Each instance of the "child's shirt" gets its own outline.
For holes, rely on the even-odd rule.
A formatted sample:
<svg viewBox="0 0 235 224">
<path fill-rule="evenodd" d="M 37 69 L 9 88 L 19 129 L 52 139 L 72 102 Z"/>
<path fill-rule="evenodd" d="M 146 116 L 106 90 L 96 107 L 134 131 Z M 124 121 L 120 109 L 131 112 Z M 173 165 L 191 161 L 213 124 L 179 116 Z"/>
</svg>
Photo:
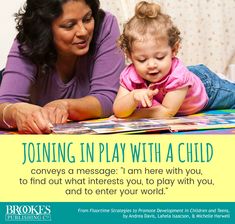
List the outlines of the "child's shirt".
<svg viewBox="0 0 235 224">
<path fill-rule="evenodd" d="M 202 110 L 206 105 L 208 101 L 208 97 L 204 86 L 201 80 L 194 74 L 188 70 L 178 58 L 174 58 L 172 62 L 172 66 L 170 71 L 168 75 L 166 75 L 163 79 L 156 83 L 152 83 L 148 86 L 146 82 L 143 78 L 138 75 L 133 64 L 131 64 L 124 69 L 120 76 L 120 85 L 130 91 L 137 89 L 149 88 L 153 89 L 157 89 L 159 90 L 158 94 L 154 96 L 152 107 L 162 103 L 164 97 L 168 92 L 183 88 L 188 86 L 188 91 L 183 103 L 176 115 L 184 115 L 193 114 Z"/>
</svg>

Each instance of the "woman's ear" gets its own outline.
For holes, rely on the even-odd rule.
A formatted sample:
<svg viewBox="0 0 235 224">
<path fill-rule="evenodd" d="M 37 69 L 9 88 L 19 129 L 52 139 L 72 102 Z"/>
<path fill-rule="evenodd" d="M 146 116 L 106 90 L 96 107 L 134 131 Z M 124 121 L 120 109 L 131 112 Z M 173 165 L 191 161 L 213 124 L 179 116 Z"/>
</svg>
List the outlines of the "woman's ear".
<svg viewBox="0 0 235 224">
<path fill-rule="evenodd" d="M 180 41 L 177 41 L 173 47 L 172 48 L 172 57 L 175 57 L 177 55 L 180 45 Z"/>
</svg>

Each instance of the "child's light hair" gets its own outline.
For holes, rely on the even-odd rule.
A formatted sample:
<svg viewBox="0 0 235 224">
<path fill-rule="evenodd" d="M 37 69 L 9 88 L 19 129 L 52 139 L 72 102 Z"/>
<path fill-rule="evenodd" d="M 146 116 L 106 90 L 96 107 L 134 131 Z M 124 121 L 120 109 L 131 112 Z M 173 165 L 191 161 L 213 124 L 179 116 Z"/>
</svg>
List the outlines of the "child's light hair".
<svg viewBox="0 0 235 224">
<path fill-rule="evenodd" d="M 134 41 L 138 40 L 143 41 L 147 38 L 147 34 L 152 36 L 157 39 L 167 39 L 169 46 L 173 48 L 175 44 L 181 42 L 180 32 L 178 28 L 174 25 L 169 15 L 167 15 L 161 12 L 161 6 L 155 3 L 149 3 L 145 1 L 141 1 L 136 5 L 135 10 L 135 14 L 124 26 L 123 34 L 119 37 L 118 43 L 121 49 L 126 53 L 131 53 L 132 49 L 132 45 Z"/>
</svg>

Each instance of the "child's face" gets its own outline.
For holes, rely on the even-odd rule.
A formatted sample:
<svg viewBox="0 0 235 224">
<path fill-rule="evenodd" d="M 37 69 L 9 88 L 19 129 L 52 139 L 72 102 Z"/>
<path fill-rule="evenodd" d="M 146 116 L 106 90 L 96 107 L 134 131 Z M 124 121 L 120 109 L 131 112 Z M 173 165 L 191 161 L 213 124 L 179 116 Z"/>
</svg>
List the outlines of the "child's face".
<svg viewBox="0 0 235 224">
<path fill-rule="evenodd" d="M 132 51 L 128 56 L 131 60 L 133 63 L 138 74 L 144 79 L 150 82 L 158 82 L 168 74 L 171 68 L 172 60 L 172 59 L 175 55 L 168 43 L 167 39 L 165 40 L 160 40 L 156 41 L 156 39 L 152 38 L 147 38 L 146 40 L 142 41 L 134 41 L 132 45 Z"/>
</svg>

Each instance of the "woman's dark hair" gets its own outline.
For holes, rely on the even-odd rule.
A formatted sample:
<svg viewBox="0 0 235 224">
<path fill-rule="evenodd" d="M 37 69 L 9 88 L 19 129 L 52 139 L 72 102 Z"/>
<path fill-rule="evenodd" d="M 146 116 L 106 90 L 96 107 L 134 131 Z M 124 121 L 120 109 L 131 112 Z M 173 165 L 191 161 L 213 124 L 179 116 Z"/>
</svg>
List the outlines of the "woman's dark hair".
<svg viewBox="0 0 235 224">
<path fill-rule="evenodd" d="M 62 7 L 64 3 L 71 1 L 77 1 L 75 0 L 27 0 L 23 8 L 19 10 L 19 12 L 15 14 L 17 24 L 16 28 L 18 32 L 17 37 L 16 37 L 20 44 L 20 49 L 21 53 L 33 63 L 37 66 L 38 72 L 44 74 L 49 72 L 53 68 L 57 58 L 57 53 L 54 44 L 53 40 L 52 27 L 52 22 L 61 15 L 63 11 Z M 101 26 L 104 16 L 104 12 L 99 8 L 100 4 L 99 0 L 84 0 L 91 9 L 95 22 L 95 26 L 94 30 L 93 39 L 90 45 L 89 54 L 94 53 L 96 39 L 99 32 L 100 24 Z"/>
</svg>

